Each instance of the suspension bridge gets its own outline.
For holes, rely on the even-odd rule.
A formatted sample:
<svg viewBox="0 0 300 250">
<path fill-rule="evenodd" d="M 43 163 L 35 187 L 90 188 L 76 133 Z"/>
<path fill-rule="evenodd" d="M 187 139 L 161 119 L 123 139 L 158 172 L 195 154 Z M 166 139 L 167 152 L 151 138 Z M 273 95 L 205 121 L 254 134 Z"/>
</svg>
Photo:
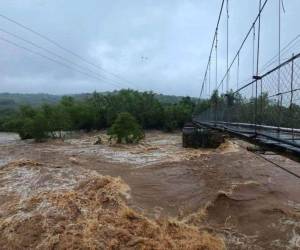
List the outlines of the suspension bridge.
<svg viewBox="0 0 300 250">
<path fill-rule="evenodd" d="M 278 53 L 265 64 L 261 65 L 261 55 L 265 49 L 261 45 L 262 20 L 264 11 L 268 8 L 271 1 L 266 1 L 259 0 L 257 15 L 251 23 L 241 44 L 236 51 L 231 62 L 229 64 L 229 44 L 230 40 L 229 31 L 230 15 L 229 8 L 230 0 L 223 0 L 221 6 L 216 27 L 202 84 L 199 100 L 209 99 L 209 108 L 194 115 L 193 122 L 197 125 L 224 131 L 274 147 L 300 154 L 300 53 L 291 50 L 295 49 L 295 43 L 299 35 L 282 48 L 282 15 L 285 11 L 283 0 L 278 0 L 278 5 L 276 10 L 278 39 Z M 219 74 L 218 57 L 220 26 L 222 21 L 225 21 L 226 45 L 222 46 L 226 48 L 226 72 L 219 82 L 218 78 Z M 241 81 L 241 57 L 244 53 L 247 57 L 244 67 L 250 67 L 252 71 L 247 81 Z"/>
</svg>

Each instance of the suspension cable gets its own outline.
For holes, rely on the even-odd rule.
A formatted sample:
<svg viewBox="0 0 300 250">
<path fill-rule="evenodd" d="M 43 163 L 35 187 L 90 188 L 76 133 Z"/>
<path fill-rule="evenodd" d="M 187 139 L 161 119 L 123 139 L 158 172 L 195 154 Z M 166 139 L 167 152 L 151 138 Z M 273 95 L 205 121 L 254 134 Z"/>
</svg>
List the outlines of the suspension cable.
<svg viewBox="0 0 300 250">
<path fill-rule="evenodd" d="M 294 55 L 290 58 L 283 62 L 278 66 L 277 66 L 265 73 L 260 76 L 260 78 L 263 78 L 278 70 L 278 68 L 282 67 L 288 64 L 292 61 L 297 59 L 300 58 L 300 53 L 298 53 Z M 252 84 L 255 83 L 255 80 L 252 80 L 246 84 L 242 86 L 237 90 L 233 93 L 237 93 L 246 88 Z"/>
<path fill-rule="evenodd" d="M 216 60 L 215 65 L 215 83 L 217 87 L 218 81 L 218 31 L 217 29 L 216 36 L 215 51 Z"/>
<path fill-rule="evenodd" d="M 278 0 L 278 65 L 282 64 L 281 63 L 281 0 Z M 280 126 L 280 120 L 282 108 L 281 109 L 282 101 L 282 95 L 278 95 L 277 105 L 278 107 L 279 115 L 278 126 L 277 135 L 279 138 Z M 280 93 L 281 75 L 281 68 L 279 68 L 278 71 L 278 78 L 277 89 L 277 93 Z"/>
<path fill-rule="evenodd" d="M 290 109 L 292 108 L 294 93 L 294 89 L 293 85 L 294 81 L 294 59 L 291 63 L 291 80 L 290 84 L 291 88 L 290 92 L 291 90 L 290 103 Z M 294 57 L 294 54 L 293 55 Z"/>
<path fill-rule="evenodd" d="M 220 21 L 224 6 L 225 0 L 222 0 L 221 8 L 220 9 L 217 24 L 216 26 L 214 35 L 210 50 L 209 57 L 205 72 L 204 76 L 200 93 L 199 98 L 200 99 L 202 95 L 204 86 L 204 79 L 205 79 L 208 72 L 209 62 L 210 62 L 212 58 L 212 54 L 215 46 L 215 43 L 217 39 L 217 34 Z"/>
<path fill-rule="evenodd" d="M 240 53 L 238 54 L 237 69 L 237 89 L 239 89 L 239 75 L 240 71 L 239 73 L 240 67 Z"/>
<path fill-rule="evenodd" d="M 209 98 L 211 95 L 211 60 L 209 63 Z"/>
<path fill-rule="evenodd" d="M 259 12 L 251 26 L 243 41 L 240 46 L 230 65 L 228 70 L 225 74 L 220 83 L 218 84 L 217 89 L 221 86 L 222 83 L 225 79 L 230 70 L 234 63 L 237 59 L 238 53 L 241 51 L 245 44 L 248 38 L 251 33 L 253 25 L 254 24 L 257 22 L 266 6 L 269 1 L 270 0 L 265 0 L 263 4 L 261 4 L 261 7 Z"/>
<path fill-rule="evenodd" d="M 228 69 L 229 65 L 229 0 L 227 0 L 226 3 L 227 20 L 226 26 L 227 26 L 226 34 L 227 38 L 227 72 L 229 72 L 229 67 Z M 229 73 L 227 74 L 226 85 L 226 91 L 228 94 L 229 88 Z"/>
<path fill-rule="evenodd" d="M 252 78 L 255 74 L 255 47 L 256 37 L 256 33 L 255 22 L 253 25 L 253 39 L 252 43 L 253 41 L 252 48 Z M 251 96 L 253 99 L 254 93 L 254 85 L 252 85 L 252 92 Z"/>
<path fill-rule="evenodd" d="M 281 51 L 281 58 L 282 56 L 282 55 L 286 54 L 293 49 L 298 45 L 299 41 L 298 39 L 300 38 L 300 34 L 299 34 L 295 37 L 284 46 Z M 273 64 L 279 59 L 276 58 L 280 55 L 277 54 L 274 56 L 262 66 L 260 71 L 263 71 Z"/>
<path fill-rule="evenodd" d="M 278 0 L 278 65 L 282 64 L 281 63 L 281 0 Z M 281 74 L 281 70 L 279 67 L 278 72 L 278 83 L 277 90 L 279 94 L 280 92 L 280 86 L 281 78 L 280 80 Z"/>
<path fill-rule="evenodd" d="M 261 23 L 261 1 L 263 0 L 259 0 L 259 10 L 258 23 L 257 46 L 256 71 L 255 89 L 255 112 L 254 116 L 255 120 L 255 134 L 257 134 L 257 121 L 258 123 L 257 116 L 257 108 L 258 88 L 258 81 L 257 77 L 259 73 L 259 65 L 260 47 L 260 41 Z"/>
<path fill-rule="evenodd" d="M 292 175 L 300 179 L 300 175 L 299 175 L 296 173 L 290 170 L 285 167 L 281 166 L 280 164 L 276 163 L 270 159 L 264 156 L 260 153 L 253 151 L 249 151 L 247 147 L 242 145 L 241 144 L 236 142 L 237 141 L 233 141 L 233 143 L 248 151 L 249 152 L 254 154 L 266 161 L 268 162 L 272 165 Z"/>
</svg>

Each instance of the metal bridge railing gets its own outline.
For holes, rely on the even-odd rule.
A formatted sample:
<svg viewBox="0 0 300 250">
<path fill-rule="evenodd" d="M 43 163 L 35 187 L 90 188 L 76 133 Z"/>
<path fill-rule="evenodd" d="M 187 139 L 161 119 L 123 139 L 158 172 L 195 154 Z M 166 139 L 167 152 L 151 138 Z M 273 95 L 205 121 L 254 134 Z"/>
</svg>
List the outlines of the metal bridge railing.
<svg viewBox="0 0 300 250">
<path fill-rule="evenodd" d="M 275 140 L 279 143 L 289 145 L 293 147 L 300 147 L 300 54 L 296 54 L 287 60 L 271 70 L 260 76 L 255 76 L 253 80 L 242 87 L 233 91 L 219 95 L 216 91 L 212 96 L 210 100 L 210 108 L 199 115 L 195 116 L 194 121 L 202 123 L 214 127 L 221 127 L 253 136 L 259 136 L 267 138 L 266 140 Z"/>
</svg>

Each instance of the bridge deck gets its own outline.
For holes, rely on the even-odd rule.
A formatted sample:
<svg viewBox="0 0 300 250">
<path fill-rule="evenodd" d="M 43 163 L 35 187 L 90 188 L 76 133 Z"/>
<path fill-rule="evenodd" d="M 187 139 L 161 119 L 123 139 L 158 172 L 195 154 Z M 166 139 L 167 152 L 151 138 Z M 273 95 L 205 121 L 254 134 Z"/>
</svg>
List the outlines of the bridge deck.
<svg viewBox="0 0 300 250">
<path fill-rule="evenodd" d="M 193 121 L 196 125 L 203 126 L 225 131 L 242 137 L 246 139 L 252 139 L 269 146 L 279 148 L 284 150 L 291 151 L 296 154 L 300 156 L 300 130 L 296 129 L 280 127 L 268 126 L 251 124 L 247 123 L 238 123 L 207 121 L 201 121 L 196 118 Z"/>
</svg>

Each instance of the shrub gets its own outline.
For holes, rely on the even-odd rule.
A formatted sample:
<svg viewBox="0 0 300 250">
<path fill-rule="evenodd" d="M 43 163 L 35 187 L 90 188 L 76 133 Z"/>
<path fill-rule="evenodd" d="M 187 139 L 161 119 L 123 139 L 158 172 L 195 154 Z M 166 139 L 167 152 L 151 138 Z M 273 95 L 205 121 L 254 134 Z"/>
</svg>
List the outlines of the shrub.
<svg viewBox="0 0 300 250">
<path fill-rule="evenodd" d="M 116 139 L 118 143 L 136 143 L 141 140 L 144 136 L 144 134 L 140 126 L 137 121 L 131 114 L 127 112 L 123 112 L 118 115 L 115 121 L 111 127 L 108 131 L 108 136 L 109 134 L 111 139 Z"/>
<path fill-rule="evenodd" d="M 37 109 L 33 109 L 32 107 L 28 106 L 22 106 L 19 111 L 16 115 L 11 117 L 7 122 L 6 126 L 10 127 L 10 131 L 16 132 L 20 135 L 21 139 L 35 139 L 35 141 L 42 141 L 48 137 L 49 131 L 49 127 L 47 118 L 43 112 L 41 110 Z"/>
</svg>

